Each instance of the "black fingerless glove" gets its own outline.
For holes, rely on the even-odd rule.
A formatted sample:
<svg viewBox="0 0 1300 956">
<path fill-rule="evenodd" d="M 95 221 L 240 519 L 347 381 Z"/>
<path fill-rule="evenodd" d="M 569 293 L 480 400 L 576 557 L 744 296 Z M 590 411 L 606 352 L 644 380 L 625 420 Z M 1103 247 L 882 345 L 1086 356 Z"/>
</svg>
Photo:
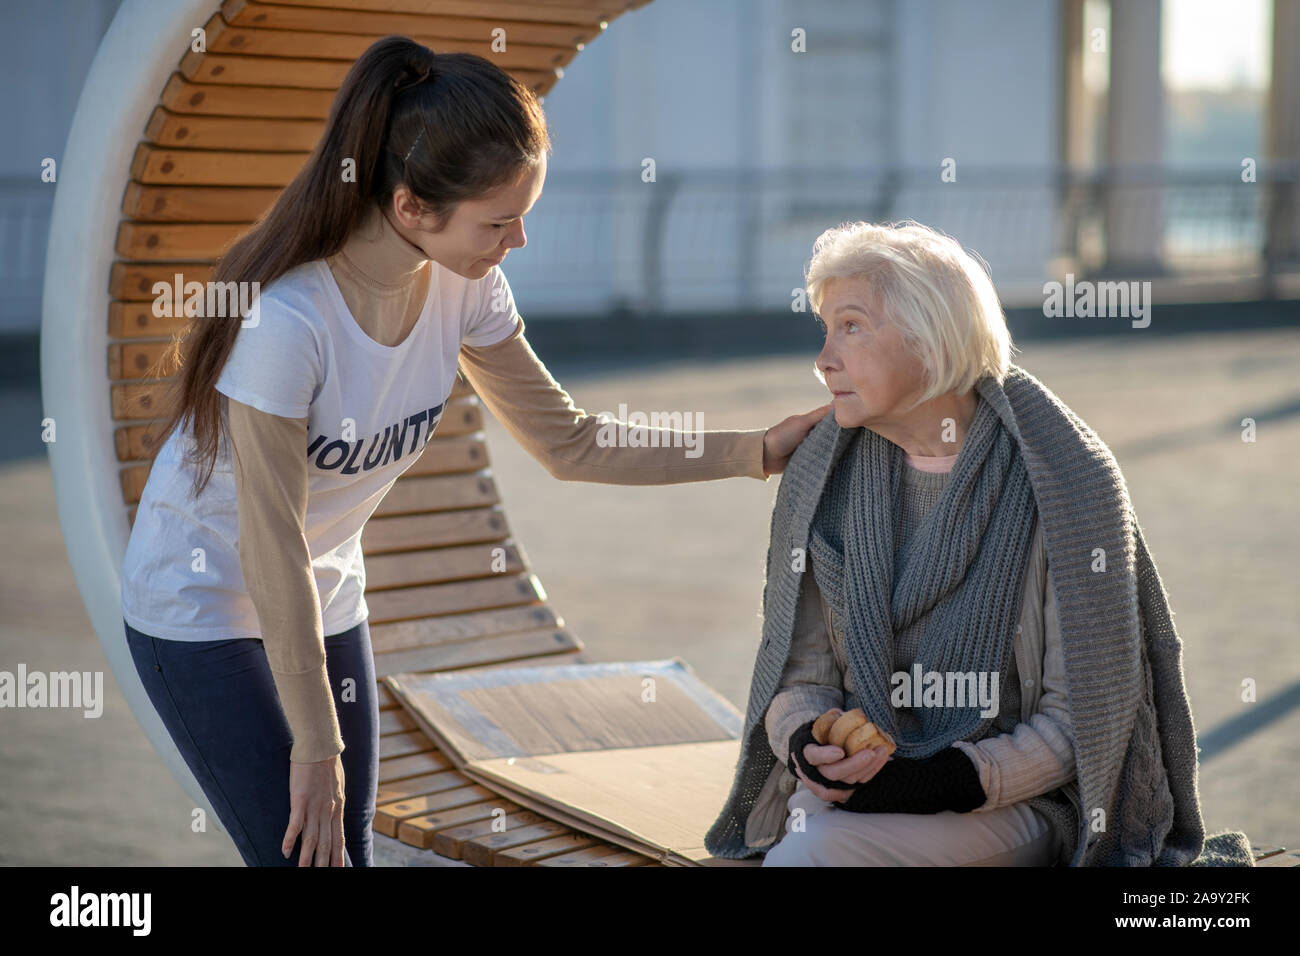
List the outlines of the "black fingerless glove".
<svg viewBox="0 0 1300 956">
<path fill-rule="evenodd" d="M 812 732 L 815 721 L 809 721 L 795 730 L 790 737 L 788 764 L 792 774 L 797 777 L 796 764 L 807 778 L 823 786 L 833 789 L 851 789 L 854 785 L 825 777 L 816 766 L 808 762 L 804 754 L 804 747 L 810 744 L 819 745 Z"/>
<path fill-rule="evenodd" d="M 968 812 L 984 804 L 988 799 L 981 785 L 977 768 L 960 748 L 951 746 L 927 759 L 892 758 L 868 782 L 856 786 L 852 795 L 844 801 L 834 803 L 837 807 L 859 813 L 906 813 L 927 814 L 947 811 Z"/>
</svg>

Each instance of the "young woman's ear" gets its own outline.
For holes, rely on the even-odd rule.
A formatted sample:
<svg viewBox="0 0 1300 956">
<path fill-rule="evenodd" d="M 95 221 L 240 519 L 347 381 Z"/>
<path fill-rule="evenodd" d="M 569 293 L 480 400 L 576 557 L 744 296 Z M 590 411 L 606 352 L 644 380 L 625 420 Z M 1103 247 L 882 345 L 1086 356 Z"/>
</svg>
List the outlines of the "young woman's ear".
<svg viewBox="0 0 1300 956">
<path fill-rule="evenodd" d="M 407 185 L 401 184 L 395 188 L 391 202 L 391 211 L 399 225 L 409 229 L 416 229 L 421 228 L 421 221 L 424 216 L 423 206 L 411 191 Z"/>
</svg>

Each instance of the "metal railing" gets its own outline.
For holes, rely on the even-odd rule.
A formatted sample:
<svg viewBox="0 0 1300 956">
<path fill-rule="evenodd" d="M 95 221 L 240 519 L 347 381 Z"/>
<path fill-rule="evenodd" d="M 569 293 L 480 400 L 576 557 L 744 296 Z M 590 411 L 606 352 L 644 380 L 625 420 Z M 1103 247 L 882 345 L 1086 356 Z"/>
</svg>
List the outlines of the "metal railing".
<svg viewBox="0 0 1300 956">
<path fill-rule="evenodd" d="M 1107 197 L 1124 188 L 1122 214 L 1141 224 L 1159 217 L 1160 263 L 1165 274 L 1194 274 L 1199 280 L 1295 272 L 1300 254 L 1300 177 L 1296 167 L 1259 167 L 1255 182 L 1243 182 L 1239 169 L 1181 171 L 1142 169 L 1079 172 L 1056 168 L 969 169 L 958 165 L 955 182 L 942 182 L 938 169 L 659 171 L 656 182 L 642 182 L 640 171 L 552 172 L 527 223 L 528 246 L 513 251 L 504 266 L 524 315 L 605 315 L 622 311 L 643 314 L 787 309 L 803 284 L 814 241 L 823 230 L 844 221 L 914 219 L 949 233 L 987 262 L 1000 292 L 1038 287 L 1065 261 L 1079 276 L 1111 268 L 1106 249 Z M 0 327 L 36 329 L 53 186 L 26 179 L 0 182 Z"/>
<path fill-rule="evenodd" d="M 0 332 L 35 330 L 39 325 L 43 278 L 49 226 L 55 186 L 25 177 L 19 178 L 0 178 L 0 286 L 5 292 L 0 298 Z"/>
</svg>

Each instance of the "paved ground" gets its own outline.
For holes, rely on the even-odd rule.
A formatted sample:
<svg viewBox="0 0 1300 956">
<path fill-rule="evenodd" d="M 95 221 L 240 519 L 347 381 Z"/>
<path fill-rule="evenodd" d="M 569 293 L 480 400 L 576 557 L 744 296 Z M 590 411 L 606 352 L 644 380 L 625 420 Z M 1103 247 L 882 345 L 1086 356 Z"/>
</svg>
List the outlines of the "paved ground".
<svg viewBox="0 0 1300 956">
<path fill-rule="evenodd" d="M 1028 345 L 1018 359 L 1099 433 L 1117 454 L 1184 640 L 1186 681 L 1202 746 L 1201 793 L 1207 829 L 1240 828 L 1259 842 L 1300 844 L 1300 653 L 1297 649 L 1300 504 L 1295 469 L 1300 433 L 1300 332 L 1272 330 L 1158 339 L 1139 335 L 1111 340 Z M 741 480 L 649 488 L 555 482 L 492 421 L 488 430 L 493 463 L 515 532 L 559 612 L 597 660 L 681 658 L 743 710 L 759 631 L 758 615 L 770 509 L 778 481 Z M 98 721 L 65 711 L 0 710 L 0 864 L 240 864 L 238 855 L 221 832 L 189 833 L 190 801 L 157 759 L 119 694 L 79 602 L 55 513 L 44 456 L 0 465 L 0 527 L 9 546 L 0 566 L 0 670 L 105 669 L 106 709 Z M 552 369 L 580 406 L 590 410 L 703 410 L 705 428 L 760 427 L 823 402 L 809 355 L 721 362 L 684 362 L 597 374 L 557 363 Z M 0 393 L 0 408 L 13 429 L 40 421 L 37 395 Z M 1248 676 L 1258 683 L 1258 703 L 1241 703 L 1241 683 Z M 1257 422 L 1258 441 L 1242 443 L 1240 421 L 1249 416 Z"/>
</svg>

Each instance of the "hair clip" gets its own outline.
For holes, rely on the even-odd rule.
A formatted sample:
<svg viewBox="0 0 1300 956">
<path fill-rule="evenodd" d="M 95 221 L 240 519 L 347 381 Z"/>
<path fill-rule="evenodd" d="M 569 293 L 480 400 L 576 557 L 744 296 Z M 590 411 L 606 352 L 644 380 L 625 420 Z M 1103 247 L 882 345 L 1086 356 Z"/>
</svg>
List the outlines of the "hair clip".
<svg viewBox="0 0 1300 956">
<path fill-rule="evenodd" d="M 408 161 L 411 155 L 418 144 L 424 132 L 424 127 L 422 126 L 411 146 L 408 150 L 403 159 L 404 164 Z"/>
</svg>

